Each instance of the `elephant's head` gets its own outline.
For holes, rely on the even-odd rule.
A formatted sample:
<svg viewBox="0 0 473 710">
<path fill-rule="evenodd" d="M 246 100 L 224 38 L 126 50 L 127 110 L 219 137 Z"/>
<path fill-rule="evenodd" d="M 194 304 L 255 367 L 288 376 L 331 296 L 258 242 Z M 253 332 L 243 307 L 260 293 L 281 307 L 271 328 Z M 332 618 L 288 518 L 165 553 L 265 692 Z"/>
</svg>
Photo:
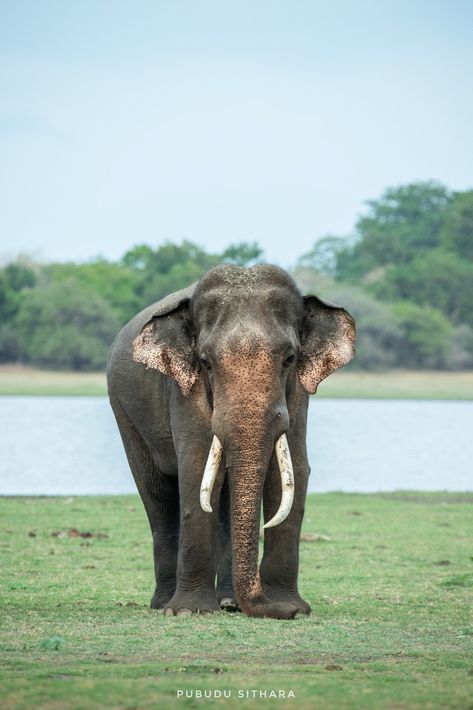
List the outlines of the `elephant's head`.
<svg viewBox="0 0 473 710">
<path fill-rule="evenodd" d="M 265 477 L 275 448 L 280 467 L 282 482 L 282 497 L 280 509 L 266 527 L 280 523 L 290 512 L 293 496 L 293 479 L 290 454 L 286 437 L 292 417 L 306 392 L 314 394 L 320 381 L 351 359 L 354 352 L 355 329 L 353 319 L 344 309 L 324 302 L 314 296 L 302 297 L 291 278 L 282 270 L 273 266 L 262 265 L 250 268 L 219 266 L 209 271 L 191 291 L 184 292 L 170 310 L 166 308 L 148 322 L 134 342 L 134 359 L 156 369 L 176 380 L 185 397 L 204 396 L 207 402 L 213 436 L 213 441 L 202 482 L 201 503 L 204 510 L 210 510 L 210 495 L 223 451 L 230 489 L 234 586 L 238 601 L 244 611 L 260 615 L 261 606 L 267 604 L 261 588 L 258 567 L 258 541 L 260 508 Z"/>
</svg>

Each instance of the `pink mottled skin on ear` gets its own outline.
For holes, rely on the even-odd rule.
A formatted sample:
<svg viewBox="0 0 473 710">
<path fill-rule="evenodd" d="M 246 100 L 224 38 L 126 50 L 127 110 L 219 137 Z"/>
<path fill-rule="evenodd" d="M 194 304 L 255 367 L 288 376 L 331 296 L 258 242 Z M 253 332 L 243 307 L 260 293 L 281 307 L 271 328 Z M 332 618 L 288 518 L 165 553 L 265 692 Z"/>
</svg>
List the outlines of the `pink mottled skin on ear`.
<svg viewBox="0 0 473 710">
<path fill-rule="evenodd" d="M 355 330 L 353 320 L 344 311 L 335 315 L 337 327 L 330 338 L 319 343 L 315 333 L 309 336 L 304 344 L 302 356 L 298 368 L 299 379 L 306 391 L 313 395 L 317 390 L 318 384 L 336 370 L 349 362 L 354 357 Z"/>
<path fill-rule="evenodd" d="M 162 373 L 174 379 L 179 385 L 184 395 L 188 396 L 193 386 L 198 378 L 198 372 L 171 346 L 165 343 L 157 341 L 154 336 L 152 322 L 145 326 L 140 334 L 133 342 L 133 359 L 145 365 L 149 368 L 155 369 Z"/>
</svg>

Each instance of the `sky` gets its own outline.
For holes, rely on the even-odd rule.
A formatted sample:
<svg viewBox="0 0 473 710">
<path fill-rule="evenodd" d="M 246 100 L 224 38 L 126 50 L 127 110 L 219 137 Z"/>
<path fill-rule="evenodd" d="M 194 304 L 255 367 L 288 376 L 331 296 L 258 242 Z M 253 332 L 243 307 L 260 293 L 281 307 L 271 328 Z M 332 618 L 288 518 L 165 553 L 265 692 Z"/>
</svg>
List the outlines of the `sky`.
<svg viewBox="0 0 473 710">
<path fill-rule="evenodd" d="M 322 236 L 350 234 L 368 199 L 378 198 L 387 186 L 435 178 L 454 190 L 473 188 L 473 2 L 460 0 L 296 0 L 41 0 L 0 0 L 0 262 L 23 252 L 41 260 L 88 260 L 100 255 L 115 260 L 135 244 L 191 240 L 212 251 L 220 251 L 233 242 L 258 241 L 268 261 L 289 267 Z"/>
</svg>

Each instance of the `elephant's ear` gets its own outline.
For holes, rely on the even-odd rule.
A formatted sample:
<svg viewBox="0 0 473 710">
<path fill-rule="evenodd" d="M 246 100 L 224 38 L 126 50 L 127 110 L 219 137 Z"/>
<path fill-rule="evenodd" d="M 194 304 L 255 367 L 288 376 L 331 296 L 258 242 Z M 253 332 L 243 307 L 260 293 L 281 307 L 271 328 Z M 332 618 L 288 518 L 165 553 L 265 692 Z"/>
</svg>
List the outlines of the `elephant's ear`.
<svg viewBox="0 0 473 710">
<path fill-rule="evenodd" d="M 298 365 L 298 374 L 303 387 L 311 394 L 315 393 L 320 382 L 338 368 L 348 363 L 354 355 L 356 330 L 354 320 L 346 310 L 338 306 L 325 302 L 314 296 L 305 296 L 304 301 L 304 312 L 301 336 L 301 352 Z"/>
<path fill-rule="evenodd" d="M 190 300 L 194 292 L 196 283 L 189 287 L 173 294 L 158 302 L 138 335 L 133 342 L 133 359 L 174 379 L 179 385 L 184 395 L 188 395 L 198 377 L 199 370 L 196 353 L 194 336 L 190 313 Z"/>
</svg>

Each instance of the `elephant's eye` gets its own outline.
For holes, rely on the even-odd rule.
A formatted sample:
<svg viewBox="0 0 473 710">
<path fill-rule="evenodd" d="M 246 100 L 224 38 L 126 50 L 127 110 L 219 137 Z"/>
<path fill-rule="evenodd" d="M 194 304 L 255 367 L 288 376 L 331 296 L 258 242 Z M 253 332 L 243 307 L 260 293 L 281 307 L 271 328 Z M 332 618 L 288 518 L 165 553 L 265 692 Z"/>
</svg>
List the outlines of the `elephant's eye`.
<svg viewBox="0 0 473 710">
<path fill-rule="evenodd" d="M 295 354 L 291 354 L 284 360 L 283 365 L 284 368 L 288 368 L 295 360 Z"/>
<path fill-rule="evenodd" d="M 209 362 L 205 356 L 201 356 L 200 359 L 201 364 L 207 371 L 211 371 L 211 366 Z"/>
</svg>

